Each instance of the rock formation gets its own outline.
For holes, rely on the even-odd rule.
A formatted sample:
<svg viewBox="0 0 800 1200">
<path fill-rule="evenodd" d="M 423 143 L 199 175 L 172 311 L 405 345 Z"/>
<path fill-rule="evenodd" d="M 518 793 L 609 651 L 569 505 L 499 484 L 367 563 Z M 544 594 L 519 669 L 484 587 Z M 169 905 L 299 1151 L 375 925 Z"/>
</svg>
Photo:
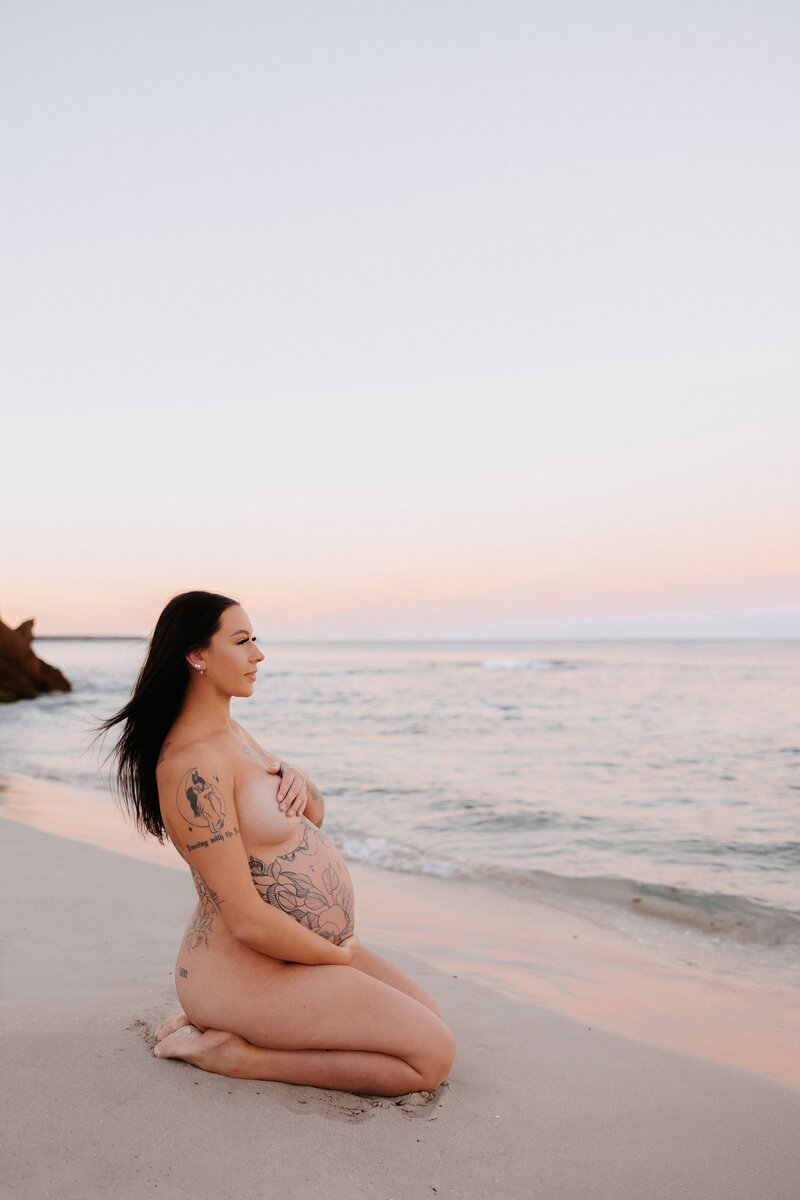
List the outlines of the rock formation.
<svg viewBox="0 0 800 1200">
<path fill-rule="evenodd" d="M 33 698 L 42 693 L 52 691 L 71 691 L 71 684 L 59 670 L 38 658 L 31 646 L 33 638 L 33 620 L 24 621 L 16 630 L 6 626 L 0 619 L 0 701 L 7 701 Z"/>
</svg>

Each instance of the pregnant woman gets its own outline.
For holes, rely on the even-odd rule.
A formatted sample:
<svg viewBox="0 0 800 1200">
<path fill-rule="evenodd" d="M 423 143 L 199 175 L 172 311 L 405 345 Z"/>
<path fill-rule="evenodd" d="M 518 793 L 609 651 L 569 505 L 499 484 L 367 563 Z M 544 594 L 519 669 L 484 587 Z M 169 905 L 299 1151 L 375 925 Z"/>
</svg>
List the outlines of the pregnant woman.
<svg viewBox="0 0 800 1200">
<path fill-rule="evenodd" d="M 245 610 L 233 599 L 206 592 L 188 592 L 171 599 L 157 622 L 146 659 L 129 703 L 102 728 L 123 727 L 115 752 L 120 795 L 141 829 L 163 840 L 166 834 L 191 868 L 198 899 L 179 949 L 174 980 L 182 1010 L 158 1026 L 155 1056 L 180 1059 L 225 1076 L 278 1081 L 390 1096 L 436 1087 L 450 1070 L 455 1041 L 426 992 L 392 965 L 359 944 L 354 934 L 354 895 L 348 870 L 334 846 L 321 833 L 324 799 L 304 774 L 263 749 L 230 715 L 230 698 L 252 695 L 261 654 Z"/>
</svg>

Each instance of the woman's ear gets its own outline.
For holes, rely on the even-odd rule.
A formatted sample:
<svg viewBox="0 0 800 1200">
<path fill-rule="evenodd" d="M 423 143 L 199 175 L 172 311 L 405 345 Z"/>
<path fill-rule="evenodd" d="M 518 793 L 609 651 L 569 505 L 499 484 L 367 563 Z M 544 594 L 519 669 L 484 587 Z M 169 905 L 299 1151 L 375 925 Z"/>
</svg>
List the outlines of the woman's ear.
<svg viewBox="0 0 800 1200">
<path fill-rule="evenodd" d="M 203 659 L 202 652 L 195 651 L 186 656 L 186 660 L 189 666 L 196 671 L 201 676 L 205 675 L 206 667 Z"/>
</svg>

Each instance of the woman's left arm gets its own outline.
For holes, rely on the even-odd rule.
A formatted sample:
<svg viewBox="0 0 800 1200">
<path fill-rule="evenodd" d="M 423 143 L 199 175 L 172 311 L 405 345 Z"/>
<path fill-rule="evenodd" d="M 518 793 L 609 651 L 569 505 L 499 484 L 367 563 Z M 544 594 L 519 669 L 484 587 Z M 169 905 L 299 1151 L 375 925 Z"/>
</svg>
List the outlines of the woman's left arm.
<svg viewBox="0 0 800 1200">
<path fill-rule="evenodd" d="M 266 768 L 269 773 L 281 775 L 277 796 L 279 808 L 289 816 L 298 816 L 303 815 L 318 828 L 322 826 L 325 809 L 324 798 L 315 784 L 298 768 L 282 760 L 276 760 Z"/>
</svg>

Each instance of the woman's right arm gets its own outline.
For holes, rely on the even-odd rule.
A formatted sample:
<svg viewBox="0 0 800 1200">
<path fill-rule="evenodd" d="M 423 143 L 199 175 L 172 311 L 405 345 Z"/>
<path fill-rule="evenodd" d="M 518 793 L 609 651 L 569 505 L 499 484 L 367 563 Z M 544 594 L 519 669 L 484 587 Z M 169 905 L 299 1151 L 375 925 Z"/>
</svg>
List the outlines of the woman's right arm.
<svg viewBox="0 0 800 1200">
<path fill-rule="evenodd" d="M 181 755 L 159 768 L 158 779 L 162 817 L 171 840 L 192 869 L 200 875 L 218 905 L 221 918 L 231 935 L 258 952 L 280 960 L 309 964 L 349 965 L 359 944 L 355 938 L 339 946 L 313 932 L 276 907 L 264 903 L 253 885 L 247 856 L 238 826 L 232 773 L 212 752 L 204 751 L 192 757 Z"/>
</svg>

